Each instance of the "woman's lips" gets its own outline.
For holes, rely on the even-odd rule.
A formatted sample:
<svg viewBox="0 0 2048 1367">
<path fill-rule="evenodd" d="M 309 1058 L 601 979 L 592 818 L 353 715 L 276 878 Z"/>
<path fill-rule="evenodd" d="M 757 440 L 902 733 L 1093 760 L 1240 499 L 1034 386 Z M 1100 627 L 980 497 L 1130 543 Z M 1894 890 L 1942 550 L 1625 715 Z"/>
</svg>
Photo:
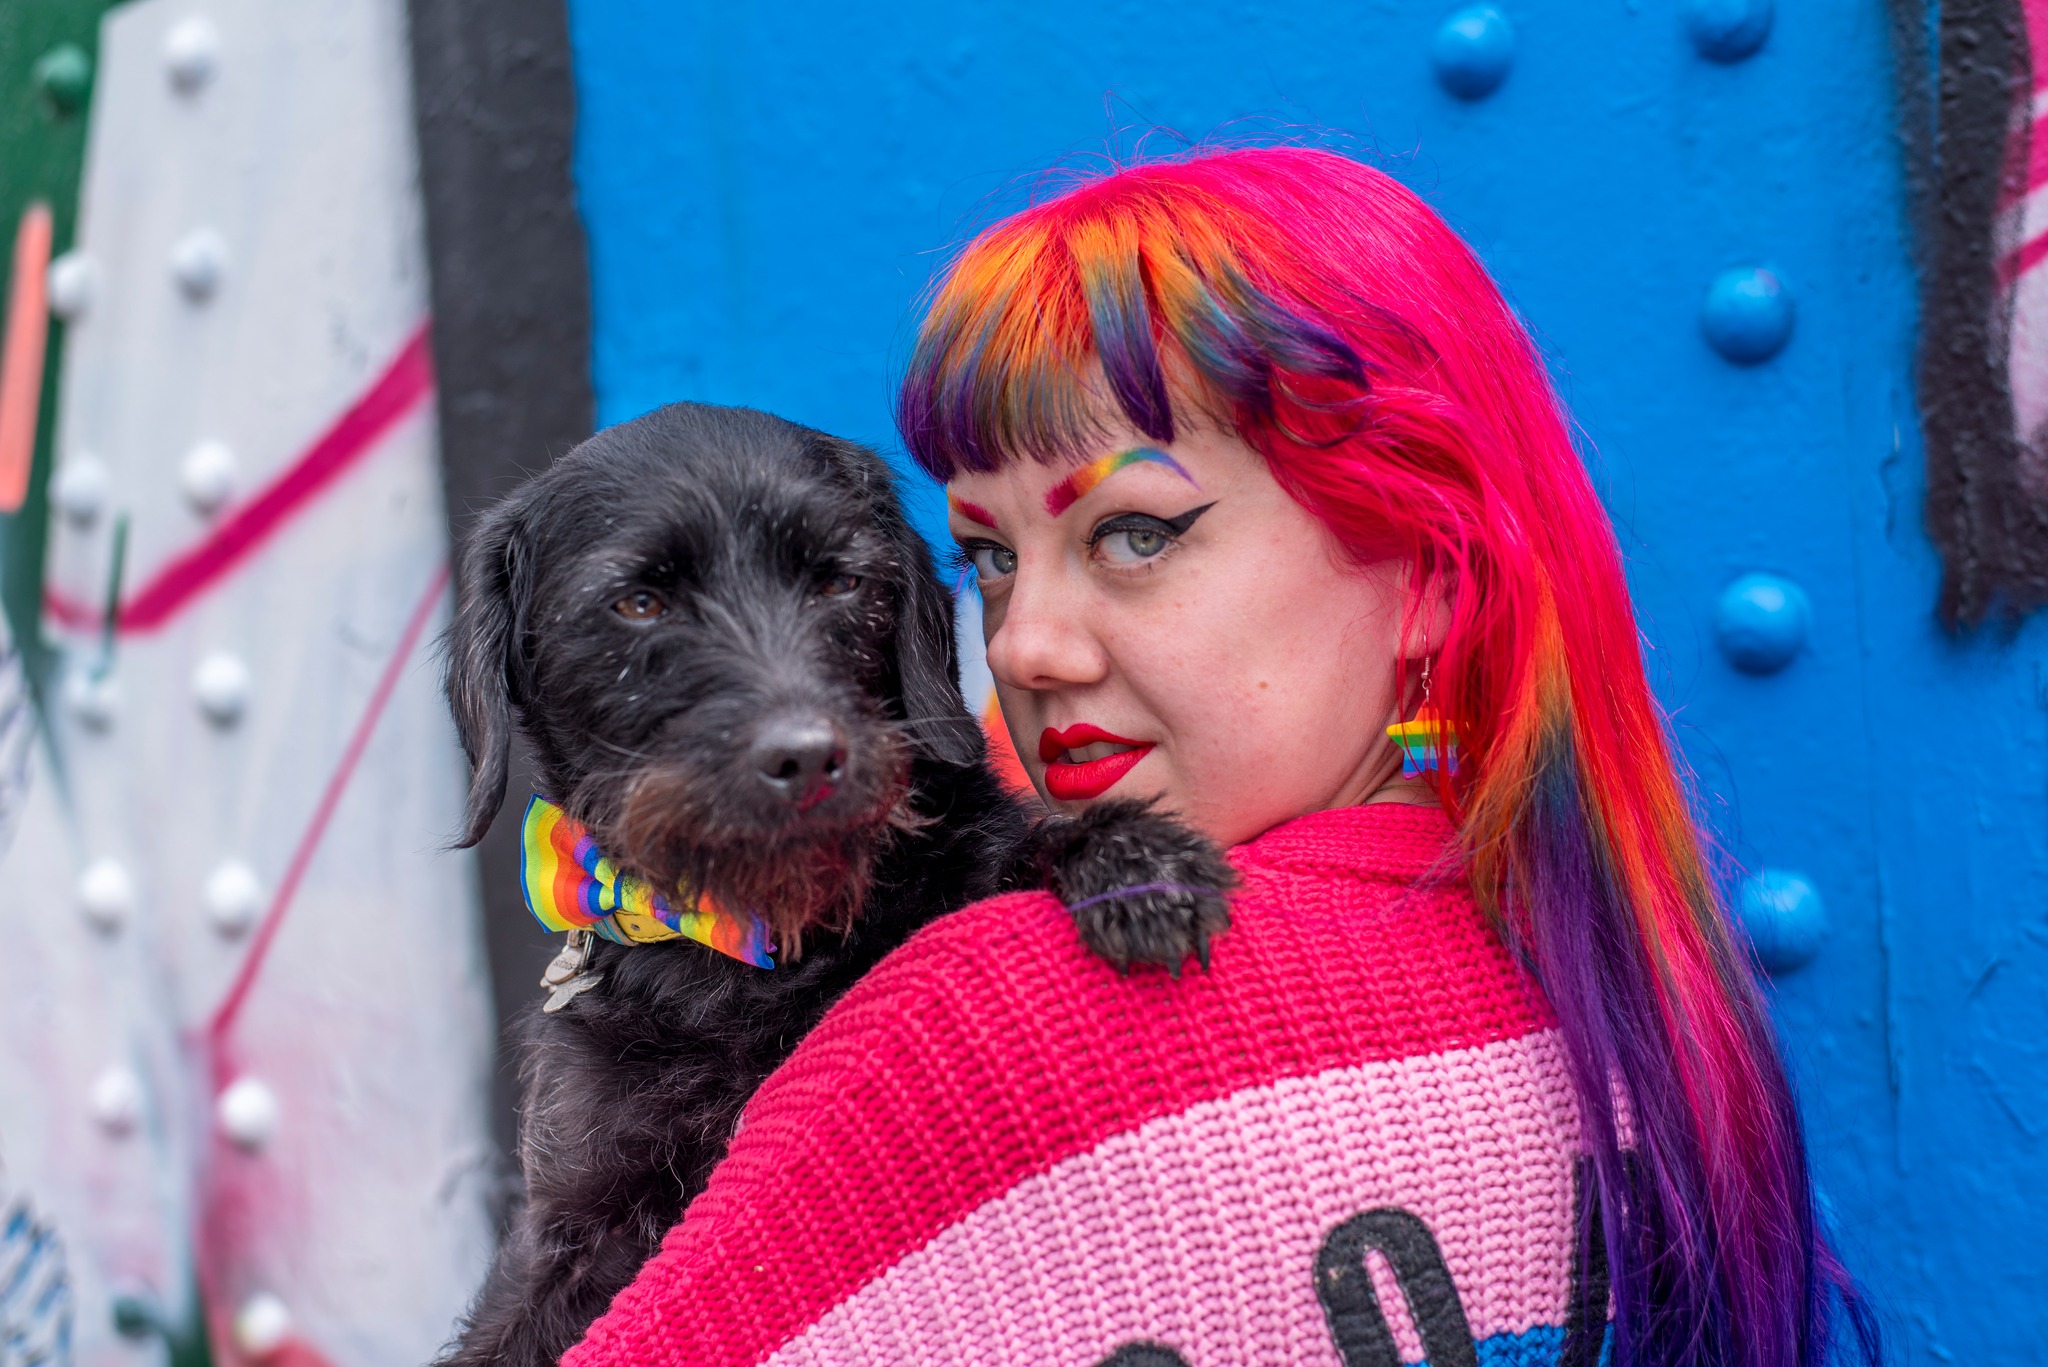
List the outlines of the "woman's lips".
<svg viewBox="0 0 2048 1367">
<path fill-rule="evenodd" d="M 1116 784 L 1152 750 L 1153 743 L 1136 741 L 1117 736 L 1089 723 L 1079 723 L 1064 730 L 1048 728 L 1042 732 L 1038 748 L 1040 758 L 1045 764 L 1045 787 L 1053 798 L 1063 801 L 1085 801 L 1100 796 Z M 1127 748 L 1082 762 L 1068 758 L 1072 751 L 1096 744 L 1111 744 Z"/>
</svg>

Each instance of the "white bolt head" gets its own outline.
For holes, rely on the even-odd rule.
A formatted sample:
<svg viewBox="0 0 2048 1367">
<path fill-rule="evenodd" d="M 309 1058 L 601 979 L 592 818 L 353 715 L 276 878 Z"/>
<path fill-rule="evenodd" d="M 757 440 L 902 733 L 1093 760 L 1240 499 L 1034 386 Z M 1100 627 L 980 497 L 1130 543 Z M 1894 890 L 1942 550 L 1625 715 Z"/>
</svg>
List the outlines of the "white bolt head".
<svg viewBox="0 0 2048 1367">
<path fill-rule="evenodd" d="M 261 886 L 252 870 L 238 861 L 228 860 L 217 866 L 206 882 L 203 897 L 207 915 L 216 932 L 227 938 L 239 937 L 249 929 L 262 909 L 263 897 Z"/>
<path fill-rule="evenodd" d="M 98 520 L 105 507 L 111 483 L 109 472 L 99 460 L 88 454 L 75 454 L 60 465 L 53 474 L 50 486 L 50 499 L 67 521 L 80 528 L 88 527 Z"/>
<path fill-rule="evenodd" d="M 174 281 L 187 297 L 196 302 L 207 300 L 217 292 L 227 268 L 227 248 L 224 239 L 212 229 L 203 227 L 190 230 L 176 242 L 171 253 L 170 265 Z"/>
<path fill-rule="evenodd" d="M 261 1292 L 248 1297 L 236 1312 L 233 1323 L 233 1337 L 239 1350 L 250 1357 L 260 1359 L 270 1356 L 283 1347 L 292 1334 L 293 1324 L 289 1309 L 280 1297 L 268 1292 Z"/>
<path fill-rule="evenodd" d="M 141 1081 L 132 1070 L 124 1066 L 114 1066 L 103 1071 L 95 1081 L 91 1092 L 90 1103 L 93 1118 L 103 1131 L 111 1136 L 120 1137 L 132 1133 L 140 1121 L 144 1099 Z"/>
<path fill-rule="evenodd" d="M 89 309 L 96 291 L 97 271 L 92 260 L 81 251 L 73 250 L 61 255 L 51 262 L 47 270 L 46 285 L 49 308 L 58 318 L 69 321 L 82 317 Z"/>
<path fill-rule="evenodd" d="M 163 55 L 167 74 L 173 88 L 183 95 L 194 94 L 209 82 L 217 70 L 219 53 L 218 33 L 213 24 L 203 17 L 191 16 L 180 21 L 169 30 L 164 40 Z"/>
<path fill-rule="evenodd" d="M 118 715 L 120 696 L 113 674 L 90 667 L 80 667 L 71 671 L 66 678 L 64 688 L 65 701 L 72 715 L 83 727 L 94 732 L 103 733 L 111 729 Z"/>
<path fill-rule="evenodd" d="M 236 464 L 232 449 L 217 440 L 205 440 L 194 444 L 180 467 L 180 484 L 185 497 L 195 510 L 202 514 L 210 514 L 226 502 L 235 485 Z"/>
<path fill-rule="evenodd" d="M 246 709 L 251 686 L 249 671 L 238 656 L 226 652 L 214 652 L 201 659 L 194 673 L 191 685 L 201 710 L 215 725 L 228 726 L 238 721 Z"/>
<path fill-rule="evenodd" d="M 80 875 L 76 890 L 79 906 L 89 923 L 100 932 L 110 934 L 119 930 L 133 909 L 135 895 L 132 881 L 124 867 L 116 860 L 103 858 L 93 862 Z"/>
<path fill-rule="evenodd" d="M 262 1148 L 275 1135 L 280 1119 L 280 1107 L 274 1092 L 264 1083 L 254 1077 L 241 1077 L 221 1093 L 216 1103 L 216 1121 L 222 1133 L 241 1148 L 252 1151 Z"/>
</svg>

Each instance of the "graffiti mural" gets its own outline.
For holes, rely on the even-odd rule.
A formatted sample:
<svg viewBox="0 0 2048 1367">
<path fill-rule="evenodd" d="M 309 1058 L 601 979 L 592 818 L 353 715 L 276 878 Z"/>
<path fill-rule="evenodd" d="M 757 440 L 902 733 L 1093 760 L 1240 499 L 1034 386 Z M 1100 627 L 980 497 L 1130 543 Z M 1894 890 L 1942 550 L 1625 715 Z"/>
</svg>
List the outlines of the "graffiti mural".
<svg viewBox="0 0 2048 1367">
<path fill-rule="evenodd" d="M 424 1361 L 445 1337 L 489 1254 L 491 1010 L 472 865 L 439 849 L 461 810 L 464 776 L 437 690 L 430 639 L 448 609 L 447 543 L 403 7 L 391 0 L 278 7 L 251 0 L 141 0 L 109 10 L 86 54 L 91 93 L 63 115 L 86 125 L 74 230 L 61 248 L 25 209 L 6 361 L 17 364 L 38 302 L 61 321 L 54 404 L 9 414 L 39 430 L 49 511 L 39 608 L 41 742 L 26 747 L 25 786 L 0 867 L 0 934 L 36 952 L 7 957 L 0 1000 L 7 1035 L 39 1044 L 0 1053 L 0 1154 L 33 1260 L 66 1255 L 65 1295 L 30 1306 L 25 1335 L 59 1303 L 72 1318 L 51 1361 L 118 1358 L 122 1334 L 165 1340 L 175 1356 L 322 1364 Z"/>
<path fill-rule="evenodd" d="M 1918 237 L 1922 316 L 1917 379 L 1928 465 L 1927 527 L 1946 565 L 1939 607 L 1944 620 L 1967 627 L 1994 616 L 2008 621 L 2048 601 L 2048 269 L 2048 102 L 2048 66 L 2037 66 L 2035 54 L 2048 54 L 2048 4 L 2040 0 L 1973 0 L 1942 4 L 1932 26 L 1921 4 L 1894 0 L 1908 192 Z"/>
<path fill-rule="evenodd" d="M 2025 1362 L 2047 1328 L 2035 1241 L 2048 1113 L 2048 708 L 2048 0 L 1688 0 L 1661 5 L 1131 6 L 852 6 L 797 0 L 771 11 L 676 0 L 7 0 L 0 13 L 0 1031 L 0 1364 L 379 1364 L 430 1358 L 474 1289 L 508 1198 L 513 1083 L 497 1042 L 555 949 L 519 905 L 513 812 L 472 856 L 449 854 L 465 776 L 434 685 L 451 532 L 592 429 L 675 399 L 750 404 L 893 450 L 887 396 L 919 291 L 973 224 L 1028 197 L 1047 166 L 1231 138 L 1315 140 L 1375 161 L 1427 196 L 1478 248 L 1550 355 L 1623 538 L 1655 673 L 1740 878 L 1740 907 L 1796 1063 L 1829 1217 L 1914 1361 Z M 965 689 L 1004 751 L 972 594 L 961 598 Z M 937 491 L 906 478 L 919 526 L 940 533 Z"/>
</svg>

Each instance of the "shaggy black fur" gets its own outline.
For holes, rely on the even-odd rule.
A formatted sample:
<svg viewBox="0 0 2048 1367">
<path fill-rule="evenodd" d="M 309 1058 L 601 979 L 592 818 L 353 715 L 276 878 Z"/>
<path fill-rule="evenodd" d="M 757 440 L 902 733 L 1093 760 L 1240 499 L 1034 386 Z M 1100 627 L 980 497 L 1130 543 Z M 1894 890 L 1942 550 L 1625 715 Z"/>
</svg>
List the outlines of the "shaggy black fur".
<svg viewBox="0 0 2048 1367">
<path fill-rule="evenodd" d="M 448 636 L 448 692 L 474 771 L 465 844 L 480 838 L 502 803 L 513 726 L 529 741 L 546 787 L 620 864 L 669 887 L 680 881 L 772 919 L 778 967 L 761 971 L 684 940 L 628 948 L 593 939 L 585 967 L 598 981 L 552 1013 L 527 1017 L 520 1154 L 527 1192 L 448 1364 L 552 1365 L 638 1270 L 723 1154 L 745 1101 L 843 991 L 920 925 L 1004 886 L 1051 886 L 1075 911 L 1084 941 L 1110 961 L 1179 967 L 1227 925 L 1228 865 L 1208 842 L 1138 803 L 1103 804 L 1078 820 L 1033 820 L 987 770 L 980 731 L 958 694 L 950 598 L 901 512 L 886 465 L 864 448 L 751 411 L 676 404 L 596 435 L 488 513 L 464 547 L 461 602 Z"/>
</svg>

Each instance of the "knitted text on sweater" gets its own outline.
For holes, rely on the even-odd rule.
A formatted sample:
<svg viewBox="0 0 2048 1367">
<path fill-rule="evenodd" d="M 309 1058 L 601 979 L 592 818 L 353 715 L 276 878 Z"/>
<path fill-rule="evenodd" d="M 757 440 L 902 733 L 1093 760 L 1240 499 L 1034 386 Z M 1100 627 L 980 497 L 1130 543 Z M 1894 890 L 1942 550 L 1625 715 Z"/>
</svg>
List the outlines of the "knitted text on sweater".
<svg viewBox="0 0 2048 1367">
<path fill-rule="evenodd" d="M 756 1095 L 726 1160 L 655 1258 L 564 1361 L 565 1367 L 642 1367 L 646 1364 L 1046 1364 L 1050 1367 L 1250 1367 L 1254 1364 L 1551 1364 L 1566 1356 L 1567 1326 L 1605 1321 L 1572 1266 L 1578 1118 L 1549 1008 L 1488 929 L 1455 870 L 1451 825 L 1438 810 L 1386 804 L 1311 814 L 1232 852 L 1244 882 L 1208 974 L 1119 976 L 1082 949 L 1061 906 L 1045 893 L 984 901 L 923 931 L 852 989 Z M 1599 1340 L 1572 1334 L 1570 1358 L 1591 1363 Z"/>
</svg>

